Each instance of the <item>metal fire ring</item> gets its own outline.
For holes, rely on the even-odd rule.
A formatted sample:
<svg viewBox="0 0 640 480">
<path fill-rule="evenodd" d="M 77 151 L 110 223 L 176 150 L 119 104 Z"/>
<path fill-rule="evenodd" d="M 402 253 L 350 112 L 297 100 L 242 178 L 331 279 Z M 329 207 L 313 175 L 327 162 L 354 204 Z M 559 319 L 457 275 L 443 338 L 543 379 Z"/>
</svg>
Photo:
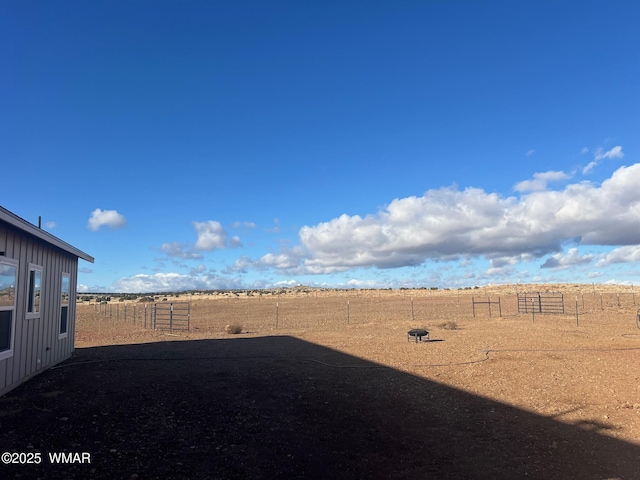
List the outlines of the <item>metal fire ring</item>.
<svg viewBox="0 0 640 480">
<path fill-rule="evenodd" d="M 412 329 L 408 331 L 407 339 L 410 340 L 410 337 L 415 337 L 416 344 L 419 340 L 420 342 L 424 336 L 428 341 L 429 339 L 429 333 L 427 330 L 423 329 Z"/>
</svg>

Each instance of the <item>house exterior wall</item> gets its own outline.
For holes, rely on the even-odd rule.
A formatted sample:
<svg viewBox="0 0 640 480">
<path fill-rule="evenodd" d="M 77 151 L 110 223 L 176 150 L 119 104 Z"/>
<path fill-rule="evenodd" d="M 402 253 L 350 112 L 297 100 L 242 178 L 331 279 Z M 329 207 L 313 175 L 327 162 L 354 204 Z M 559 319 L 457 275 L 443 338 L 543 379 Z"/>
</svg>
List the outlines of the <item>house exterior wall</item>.
<svg viewBox="0 0 640 480">
<path fill-rule="evenodd" d="M 76 291 L 78 267 L 78 257 L 45 241 L 0 220 L 0 252 L 4 252 L 4 256 L 0 256 L 0 262 L 4 259 L 18 262 L 15 297 L 13 352 L 9 357 L 0 359 L 0 395 L 4 394 L 32 376 L 70 357 L 74 349 L 76 306 Z M 29 271 L 31 266 L 41 267 L 40 314 L 28 314 Z M 69 274 L 69 290 L 67 314 L 67 335 L 60 335 L 60 322 L 62 299 L 62 273 Z"/>
</svg>

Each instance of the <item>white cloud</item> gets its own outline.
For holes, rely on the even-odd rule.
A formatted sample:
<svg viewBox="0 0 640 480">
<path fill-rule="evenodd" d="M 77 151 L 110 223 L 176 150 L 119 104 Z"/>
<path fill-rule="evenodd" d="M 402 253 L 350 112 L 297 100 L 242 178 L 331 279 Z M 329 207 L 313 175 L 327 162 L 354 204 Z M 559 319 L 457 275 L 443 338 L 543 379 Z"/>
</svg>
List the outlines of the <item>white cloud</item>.
<svg viewBox="0 0 640 480">
<path fill-rule="evenodd" d="M 611 149 L 605 152 L 604 152 L 602 148 L 598 148 L 594 154 L 594 159 L 588 165 L 583 168 L 582 173 L 587 174 L 591 172 L 591 170 L 605 159 L 622 159 L 624 156 L 621 146 L 616 146 Z"/>
<path fill-rule="evenodd" d="M 558 181 L 570 178 L 569 175 L 561 171 L 549 171 L 545 172 L 534 173 L 533 179 L 520 182 L 514 186 L 514 190 L 519 192 L 536 191 L 541 191 L 546 189 L 549 182 L 554 181 Z"/>
<path fill-rule="evenodd" d="M 166 292 L 190 290 L 206 290 L 242 288 L 238 279 L 232 279 L 210 275 L 205 275 L 169 273 L 157 273 L 152 275 L 146 274 L 140 274 L 130 277 L 121 278 L 110 287 L 110 291 L 114 291 L 126 293 L 155 292 Z"/>
<path fill-rule="evenodd" d="M 624 153 L 622 151 L 622 146 L 616 146 L 608 151 L 604 152 L 601 148 L 597 150 L 594 156 L 594 161 L 600 161 L 604 159 L 621 159 L 624 157 Z"/>
<path fill-rule="evenodd" d="M 526 156 L 532 156 L 535 152 L 535 150 L 533 149 L 531 149 L 526 152 Z"/>
<path fill-rule="evenodd" d="M 116 229 L 123 228 L 127 222 L 126 218 L 115 210 L 102 210 L 98 208 L 93 211 L 86 227 L 93 231 L 97 231 L 101 226 L 105 226 L 111 229 Z"/>
<path fill-rule="evenodd" d="M 56 222 L 52 221 L 48 221 L 46 222 L 45 223 L 45 228 L 49 229 L 53 229 L 57 227 L 57 226 Z"/>
<path fill-rule="evenodd" d="M 198 237 L 195 246 L 195 250 L 204 251 L 208 251 L 225 248 L 227 239 L 227 233 L 219 222 L 215 221 L 198 222 L 194 221 L 193 224 L 196 230 Z"/>
<path fill-rule="evenodd" d="M 285 280 L 274 283 L 274 286 L 279 287 L 291 287 L 296 286 L 300 284 L 299 282 L 293 279 L 289 279 L 291 280 Z"/>
<path fill-rule="evenodd" d="M 290 253 L 274 254 L 270 253 L 263 256 L 260 261 L 261 265 L 278 269 L 283 270 L 290 270 L 298 268 L 300 265 L 300 261 L 298 257 Z"/>
<path fill-rule="evenodd" d="M 381 284 L 379 280 L 366 280 L 352 279 L 348 281 L 347 280 L 346 285 L 350 288 L 360 288 L 364 289 L 371 288 L 380 288 Z"/>
<path fill-rule="evenodd" d="M 204 273 L 206 270 L 206 269 L 205 265 L 201 264 L 197 265 L 199 266 L 193 268 L 190 270 L 190 274 L 193 275 Z"/>
<path fill-rule="evenodd" d="M 387 268 L 418 265 L 429 259 L 436 260 L 483 256 L 495 259 L 503 257 L 539 258 L 545 255 L 560 252 L 563 244 L 569 242 L 587 245 L 640 245 L 640 163 L 622 167 L 599 186 L 590 182 L 570 184 L 560 191 L 537 191 L 518 197 L 505 197 L 474 188 L 459 190 L 453 187 L 427 191 L 422 197 L 410 197 L 393 200 L 386 208 L 365 217 L 344 215 L 316 225 L 302 227 L 299 232 L 300 245 L 296 248 L 264 256 L 260 261 L 262 266 L 301 273 L 331 273 L 361 267 Z M 578 252 L 556 258 L 558 263 L 576 261 Z"/>
<path fill-rule="evenodd" d="M 239 258 L 235 260 L 234 264 L 232 266 L 225 269 L 224 273 L 246 273 L 252 268 L 260 268 L 259 263 L 252 260 L 245 255 L 244 255 Z"/>
<path fill-rule="evenodd" d="M 508 265 L 500 267 L 492 267 L 486 270 L 486 271 L 482 277 L 485 278 L 507 278 L 512 276 L 515 271 L 513 267 Z"/>
<path fill-rule="evenodd" d="M 239 236 L 233 236 L 229 241 L 229 247 L 231 248 L 235 248 L 243 246 Z"/>
<path fill-rule="evenodd" d="M 170 257 L 182 258 L 183 259 L 200 259 L 204 257 L 199 253 L 190 249 L 184 245 L 178 242 L 172 242 L 170 243 L 165 243 L 160 247 L 161 252 L 165 254 Z"/>
<path fill-rule="evenodd" d="M 587 264 L 592 262 L 594 258 L 594 254 L 581 255 L 577 248 L 570 248 L 566 255 L 562 253 L 558 253 L 553 255 L 544 262 L 540 267 L 543 268 L 565 269 L 577 265 Z"/>
<path fill-rule="evenodd" d="M 230 240 L 226 231 L 219 222 L 215 221 L 198 222 L 194 220 L 193 224 L 197 234 L 197 239 L 195 244 L 192 248 L 187 245 L 177 242 L 170 242 L 162 244 L 160 251 L 168 256 L 177 258 L 188 259 L 200 259 L 204 257 L 200 252 L 226 248 L 227 246 L 231 248 L 241 247 L 242 243 L 239 236 L 233 236 Z"/>
<path fill-rule="evenodd" d="M 640 261 L 640 245 L 629 245 L 614 249 L 603 257 L 596 265 L 598 267 L 604 267 L 616 263 L 624 263 Z"/>
<path fill-rule="evenodd" d="M 500 258 L 494 258 L 490 260 L 490 265 L 492 269 L 504 268 L 504 267 L 516 265 L 520 259 L 517 257 L 502 257 Z"/>
</svg>

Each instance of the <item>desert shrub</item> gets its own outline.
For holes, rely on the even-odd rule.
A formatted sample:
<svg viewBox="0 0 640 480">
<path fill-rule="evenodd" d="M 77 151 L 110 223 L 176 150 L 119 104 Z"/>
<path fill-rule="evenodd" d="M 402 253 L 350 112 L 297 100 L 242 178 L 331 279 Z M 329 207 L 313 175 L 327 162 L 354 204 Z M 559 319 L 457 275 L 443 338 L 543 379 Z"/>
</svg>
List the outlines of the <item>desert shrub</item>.
<svg viewBox="0 0 640 480">
<path fill-rule="evenodd" d="M 457 330 L 458 328 L 458 326 L 456 322 L 452 321 L 446 321 L 448 322 L 444 322 L 438 325 L 439 328 L 450 330 Z"/>
<path fill-rule="evenodd" d="M 225 332 L 229 334 L 240 334 L 242 331 L 242 326 L 237 324 L 230 324 L 225 327 Z"/>
</svg>

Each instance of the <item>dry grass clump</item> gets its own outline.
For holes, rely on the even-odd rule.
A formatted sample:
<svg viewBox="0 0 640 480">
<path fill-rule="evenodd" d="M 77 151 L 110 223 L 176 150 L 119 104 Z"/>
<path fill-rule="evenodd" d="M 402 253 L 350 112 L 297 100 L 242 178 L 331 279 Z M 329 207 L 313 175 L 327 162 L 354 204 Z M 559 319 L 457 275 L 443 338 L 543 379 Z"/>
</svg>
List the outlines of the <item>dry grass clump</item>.
<svg viewBox="0 0 640 480">
<path fill-rule="evenodd" d="M 440 328 L 448 330 L 457 330 L 458 328 L 458 326 L 456 322 L 452 321 L 446 321 L 448 322 L 444 322 L 437 325 Z"/>
<path fill-rule="evenodd" d="M 240 334 L 242 331 L 242 326 L 238 324 L 227 324 L 225 328 L 225 332 L 229 334 Z"/>
</svg>

